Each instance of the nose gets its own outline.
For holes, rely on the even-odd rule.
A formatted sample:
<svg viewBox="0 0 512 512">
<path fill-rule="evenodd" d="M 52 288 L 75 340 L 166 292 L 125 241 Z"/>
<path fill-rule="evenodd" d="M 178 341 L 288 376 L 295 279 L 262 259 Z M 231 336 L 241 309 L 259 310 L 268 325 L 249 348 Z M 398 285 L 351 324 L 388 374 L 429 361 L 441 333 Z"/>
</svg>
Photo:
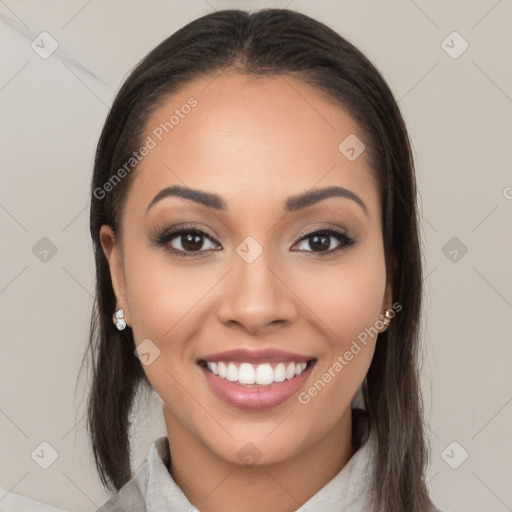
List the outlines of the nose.
<svg viewBox="0 0 512 512">
<path fill-rule="evenodd" d="M 231 327 L 235 326 L 242 330 L 253 335 L 266 332 L 279 326 L 283 326 L 294 322 L 298 318 L 297 297 L 293 292 L 293 286 L 287 282 L 286 273 L 282 271 L 280 266 L 271 262 L 264 251 L 255 261 L 248 263 L 242 258 L 235 254 L 234 259 L 234 266 L 224 283 L 218 305 L 217 314 L 220 321 L 227 326 Z"/>
</svg>

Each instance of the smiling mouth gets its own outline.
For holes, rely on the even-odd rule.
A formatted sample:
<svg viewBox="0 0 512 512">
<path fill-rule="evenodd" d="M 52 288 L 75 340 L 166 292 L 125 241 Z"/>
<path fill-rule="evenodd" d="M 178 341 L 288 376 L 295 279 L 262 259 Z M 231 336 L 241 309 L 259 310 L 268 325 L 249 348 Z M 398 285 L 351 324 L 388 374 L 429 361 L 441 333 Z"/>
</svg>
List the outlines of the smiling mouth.
<svg viewBox="0 0 512 512">
<path fill-rule="evenodd" d="M 316 363 L 316 359 L 312 359 L 306 362 L 289 362 L 291 361 L 282 362 L 276 361 L 259 364 L 255 364 L 243 361 L 220 361 L 212 362 L 202 359 L 198 359 L 198 365 L 219 378 L 224 379 L 237 384 L 249 387 L 265 387 L 274 385 L 297 377 Z"/>
</svg>

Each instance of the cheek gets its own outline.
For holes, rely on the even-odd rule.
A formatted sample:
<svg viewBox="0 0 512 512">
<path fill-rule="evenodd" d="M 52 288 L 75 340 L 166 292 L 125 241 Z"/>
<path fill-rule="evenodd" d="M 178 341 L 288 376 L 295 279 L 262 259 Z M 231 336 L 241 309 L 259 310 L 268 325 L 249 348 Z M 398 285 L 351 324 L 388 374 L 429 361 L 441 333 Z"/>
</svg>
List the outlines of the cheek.
<svg viewBox="0 0 512 512">
<path fill-rule="evenodd" d="M 381 315 L 386 283 L 386 272 L 383 252 L 379 252 L 379 243 L 371 247 L 367 245 L 365 249 L 345 256 L 341 264 L 323 267 L 319 265 L 313 279 L 305 270 L 297 276 L 297 284 L 301 286 L 300 297 L 307 297 L 307 306 L 314 314 L 308 313 L 310 318 L 318 317 L 317 328 L 325 341 L 325 345 L 321 345 L 321 356 L 315 369 L 315 374 L 308 387 L 298 396 L 298 400 L 312 416 L 321 415 L 327 426 L 335 421 L 348 406 L 368 370 L 373 356 L 378 330 L 375 324 Z"/>
<path fill-rule="evenodd" d="M 365 250 L 346 255 L 338 265 L 323 265 L 318 264 L 313 273 L 305 268 L 294 277 L 296 287 L 300 287 L 299 297 L 305 297 L 304 302 L 313 315 L 319 319 L 319 327 L 328 339 L 341 350 L 348 343 L 367 328 L 374 326 L 381 313 L 386 284 L 386 273 L 384 257 L 377 251 Z"/>
<path fill-rule="evenodd" d="M 143 337 L 153 337 L 162 343 L 168 339 L 175 339 L 178 331 L 182 329 L 182 323 L 215 282 L 214 277 L 203 268 L 198 266 L 192 270 L 171 262 L 164 249 L 158 250 L 149 249 L 132 252 L 133 256 L 126 264 L 126 287 L 134 334 L 138 333 Z"/>
<path fill-rule="evenodd" d="M 201 283 L 199 277 L 192 272 L 185 272 L 177 265 L 171 264 L 164 251 L 156 250 L 134 249 L 126 263 L 126 289 L 135 344 L 137 347 L 149 339 L 155 345 L 149 345 L 151 354 L 158 354 L 150 364 L 144 364 L 143 369 L 152 387 L 171 411 L 188 411 L 187 393 L 183 391 L 183 384 L 190 381 L 190 350 L 187 341 L 194 336 L 199 323 L 194 320 L 194 307 L 208 289 L 207 283 Z"/>
</svg>

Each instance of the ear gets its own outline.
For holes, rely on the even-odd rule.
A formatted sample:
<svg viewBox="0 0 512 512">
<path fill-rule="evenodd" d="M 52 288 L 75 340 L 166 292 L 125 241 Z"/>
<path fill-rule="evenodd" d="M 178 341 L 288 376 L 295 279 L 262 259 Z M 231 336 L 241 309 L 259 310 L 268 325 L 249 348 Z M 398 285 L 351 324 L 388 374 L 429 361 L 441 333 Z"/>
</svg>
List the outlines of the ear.
<svg viewBox="0 0 512 512">
<path fill-rule="evenodd" d="M 381 309 L 381 314 L 380 318 L 383 319 L 386 311 L 387 310 L 392 308 L 393 301 L 392 300 L 392 284 L 390 280 L 387 281 L 387 282 Z M 385 332 L 383 331 L 387 330 L 388 326 L 384 326 L 379 332 L 380 333 Z"/>
<path fill-rule="evenodd" d="M 117 308 L 122 308 L 124 311 L 126 324 L 131 327 L 130 314 L 128 307 L 124 277 L 124 269 L 120 244 L 117 243 L 115 235 L 112 229 L 109 225 L 101 225 L 99 236 L 103 251 L 108 262 L 109 266 L 113 290 L 116 297 L 116 302 Z"/>
</svg>

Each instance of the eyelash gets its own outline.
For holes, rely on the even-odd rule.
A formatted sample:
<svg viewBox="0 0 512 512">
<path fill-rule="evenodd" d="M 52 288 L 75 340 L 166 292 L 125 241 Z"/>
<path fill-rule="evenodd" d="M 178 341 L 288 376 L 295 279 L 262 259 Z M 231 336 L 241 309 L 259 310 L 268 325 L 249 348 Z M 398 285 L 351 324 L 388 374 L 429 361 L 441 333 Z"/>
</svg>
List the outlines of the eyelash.
<svg viewBox="0 0 512 512">
<path fill-rule="evenodd" d="M 330 255 L 337 252 L 345 250 L 354 245 L 357 241 L 342 232 L 334 229 L 327 228 L 323 229 L 321 228 L 309 232 L 305 234 L 299 239 L 297 243 L 301 242 L 316 235 L 334 237 L 341 242 L 338 247 L 329 251 L 322 252 L 310 251 L 295 251 L 298 252 L 311 252 L 321 257 Z M 166 230 L 153 241 L 156 246 L 161 247 L 165 246 L 171 241 L 181 235 L 193 233 L 205 237 L 213 242 L 212 238 L 202 230 L 192 226 L 183 226 L 176 229 L 170 229 Z M 174 256 L 195 258 L 200 257 L 207 251 L 183 251 L 172 248 L 166 247 L 166 251 Z"/>
</svg>

